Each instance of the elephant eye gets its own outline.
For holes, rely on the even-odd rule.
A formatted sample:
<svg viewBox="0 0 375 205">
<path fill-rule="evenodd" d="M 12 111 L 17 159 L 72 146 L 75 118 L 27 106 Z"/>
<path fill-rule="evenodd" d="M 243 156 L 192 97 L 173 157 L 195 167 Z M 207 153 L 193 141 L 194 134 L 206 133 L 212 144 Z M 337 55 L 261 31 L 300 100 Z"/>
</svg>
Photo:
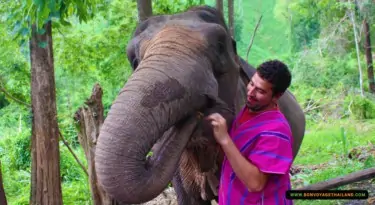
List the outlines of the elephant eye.
<svg viewBox="0 0 375 205">
<path fill-rule="evenodd" d="M 138 65 L 138 61 L 137 58 L 134 58 L 132 61 L 131 65 L 134 70 L 136 69 Z"/>
<path fill-rule="evenodd" d="M 224 43 L 219 41 L 218 44 L 218 49 L 217 47 L 219 54 L 221 54 L 225 52 L 225 47 Z"/>
</svg>

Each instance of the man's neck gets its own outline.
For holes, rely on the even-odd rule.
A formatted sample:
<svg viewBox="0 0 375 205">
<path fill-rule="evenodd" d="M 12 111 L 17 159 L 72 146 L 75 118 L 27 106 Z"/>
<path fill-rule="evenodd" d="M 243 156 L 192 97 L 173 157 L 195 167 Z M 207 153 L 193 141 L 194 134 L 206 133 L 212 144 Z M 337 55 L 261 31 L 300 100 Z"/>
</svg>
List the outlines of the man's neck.
<svg viewBox="0 0 375 205">
<path fill-rule="evenodd" d="M 250 114 L 255 115 L 265 112 L 273 110 L 277 108 L 278 107 L 277 104 L 272 105 L 266 107 L 266 108 L 259 110 L 255 111 L 248 108 L 247 109 Z"/>
</svg>

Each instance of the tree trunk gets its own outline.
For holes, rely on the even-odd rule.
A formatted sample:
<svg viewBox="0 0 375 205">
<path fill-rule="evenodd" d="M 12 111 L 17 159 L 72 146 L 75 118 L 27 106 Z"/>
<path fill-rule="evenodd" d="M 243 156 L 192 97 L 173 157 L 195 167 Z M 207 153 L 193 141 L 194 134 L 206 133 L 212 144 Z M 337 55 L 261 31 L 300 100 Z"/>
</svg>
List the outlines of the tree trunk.
<svg viewBox="0 0 375 205">
<path fill-rule="evenodd" d="M 151 0 L 137 0 L 137 4 L 138 16 L 140 22 L 145 20 L 152 15 L 152 4 Z"/>
<path fill-rule="evenodd" d="M 42 35 L 40 29 L 39 32 L 34 24 L 32 27 L 32 34 L 30 42 L 31 76 L 32 119 L 32 151 L 31 204 L 33 205 L 40 204 L 63 205 L 60 178 L 60 169 L 59 165 L 60 161 L 59 146 L 59 134 L 57 118 L 54 71 L 54 66 L 52 42 L 52 35 L 51 20 L 43 26 L 45 31 Z"/>
<path fill-rule="evenodd" d="M 7 202 L 5 192 L 3 185 L 2 175 L 1 166 L 1 161 L 0 163 L 0 204 L 3 205 L 7 205 Z"/>
<path fill-rule="evenodd" d="M 220 11 L 222 15 L 223 13 L 223 0 L 216 0 L 216 9 Z"/>
<path fill-rule="evenodd" d="M 374 79 L 373 62 L 372 56 L 371 41 L 370 28 L 366 18 L 363 21 L 364 33 L 365 37 L 364 46 L 366 56 L 367 66 L 367 70 L 369 85 L 369 90 L 370 92 L 375 94 L 375 83 Z"/>
<path fill-rule="evenodd" d="M 102 102 L 102 96 L 103 92 L 99 84 L 96 84 L 93 89 L 91 97 L 84 103 L 89 107 L 85 108 L 81 107 L 75 114 L 74 119 L 77 123 L 78 135 L 79 141 L 84 150 L 88 165 L 89 179 L 91 193 L 94 205 L 113 205 L 118 203 L 109 197 L 101 188 L 97 182 L 95 167 L 95 161 L 94 157 L 95 155 L 96 143 L 98 139 L 99 135 L 99 131 L 104 121 L 104 110 Z"/>
<path fill-rule="evenodd" d="M 228 21 L 230 32 L 231 35 L 233 39 L 235 39 L 235 35 L 234 20 L 234 0 L 228 0 Z"/>
<path fill-rule="evenodd" d="M 349 8 L 350 18 L 352 23 L 353 31 L 355 39 L 356 52 L 357 56 L 358 65 L 359 75 L 360 88 L 361 96 L 364 97 L 363 88 L 363 81 L 361 65 L 360 58 L 359 43 L 359 41 L 356 29 L 356 25 L 354 15 L 354 11 L 353 11 L 350 9 Z M 349 0 L 348 0 L 348 4 L 349 4 L 353 3 Z"/>
</svg>

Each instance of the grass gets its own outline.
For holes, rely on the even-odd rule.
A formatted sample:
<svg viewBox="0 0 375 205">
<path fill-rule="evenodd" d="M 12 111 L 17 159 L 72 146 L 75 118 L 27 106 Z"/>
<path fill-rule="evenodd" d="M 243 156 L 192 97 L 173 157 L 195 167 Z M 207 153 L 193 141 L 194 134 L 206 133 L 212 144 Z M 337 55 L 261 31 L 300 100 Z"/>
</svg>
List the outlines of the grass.
<svg viewBox="0 0 375 205">
<path fill-rule="evenodd" d="M 344 151 L 343 144 L 346 143 L 349 150 L 360 145 L 365 145 L 369 142 L 375 144 L 375 120 L 371 120 L 363 122 L 358 122 L 351 120 L 337 120 L 329 122 L 324 122 L 317 124 L 308 125 L 307 128 L 305 137 L 302 144 L 298 155 L 295 160 L 295 164 L 318 164 L 329 161 L 332 157 L 343 155 L 347 150 Z M 341 128 L 345 129 L 346 142 L 342 140 Z"/>
<path fill-rule="evenodd" d="M 292 179 L 293 187 L 298 186 L 305 186 L 309 184 L 312 184 L 348 174 L 356 171 L 375 166 L 375 161 L 373 157 L 369 157 L 367 161 L 361 162 L 354 158 L 349 160 L 346 153 L 359 146 L 365 146 L 369 143 L 375 144 L 375 120 L 357 121 L 347 119 L 345 120 L 337 120 L 330 122 L 324 122 L 316 124 L 312 124 L 308 125 L 306 134 L 302 144 L 298 155 L 295 160 L 294 165 L 306 167 L 302 172 L 293 176 Z M 343 200 L 315 200 L 313 201 L 295 200 L 295 204 L 301 205 L 308 204 L 330 204 L 342 204 Z M 313 170 L 309 168 L 313 165 L 322 165 L 317 169 Z M 342 131 L 342 127 L 345 132 L 345 138 L 343 138 Z M 343 146 L 345 143 L 347 147 Z"/>
</svg>

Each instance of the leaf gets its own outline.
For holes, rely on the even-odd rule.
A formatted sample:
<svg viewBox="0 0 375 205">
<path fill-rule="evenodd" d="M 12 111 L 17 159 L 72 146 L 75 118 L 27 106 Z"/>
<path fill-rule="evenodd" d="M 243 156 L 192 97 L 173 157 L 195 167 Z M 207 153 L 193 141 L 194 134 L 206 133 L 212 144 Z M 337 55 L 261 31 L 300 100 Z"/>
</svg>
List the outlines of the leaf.
<svg viewBox="0 0 375 205">
<path fill-rule="evenodd" d="M 42 35 L 47 31 L 43 28 L 40 28 L 36 30 L 38 31 L 36 32 L 40 35 Z"/>
<path fill-rule="evenodd" d="M 47 42 L 45 41 L 41 42 L 38 42 L 38 46 L 42 48 L 46 48 L 47 44 Z"/>
<path fill-rule="evenodd" d="M 29 28 L 25 27 L 23 27 L 20 32 L 23 37 L 27 37 L 28 36 L 30 31 Z"/>
<path fill-rule="evenodd" d="M 14 26 L 12 33 L 12 35 L 17 35 L 18 34 L 20 30 L 22 25 L 21 22 L 22 21 L 17 21 Z"/>
</svg>

